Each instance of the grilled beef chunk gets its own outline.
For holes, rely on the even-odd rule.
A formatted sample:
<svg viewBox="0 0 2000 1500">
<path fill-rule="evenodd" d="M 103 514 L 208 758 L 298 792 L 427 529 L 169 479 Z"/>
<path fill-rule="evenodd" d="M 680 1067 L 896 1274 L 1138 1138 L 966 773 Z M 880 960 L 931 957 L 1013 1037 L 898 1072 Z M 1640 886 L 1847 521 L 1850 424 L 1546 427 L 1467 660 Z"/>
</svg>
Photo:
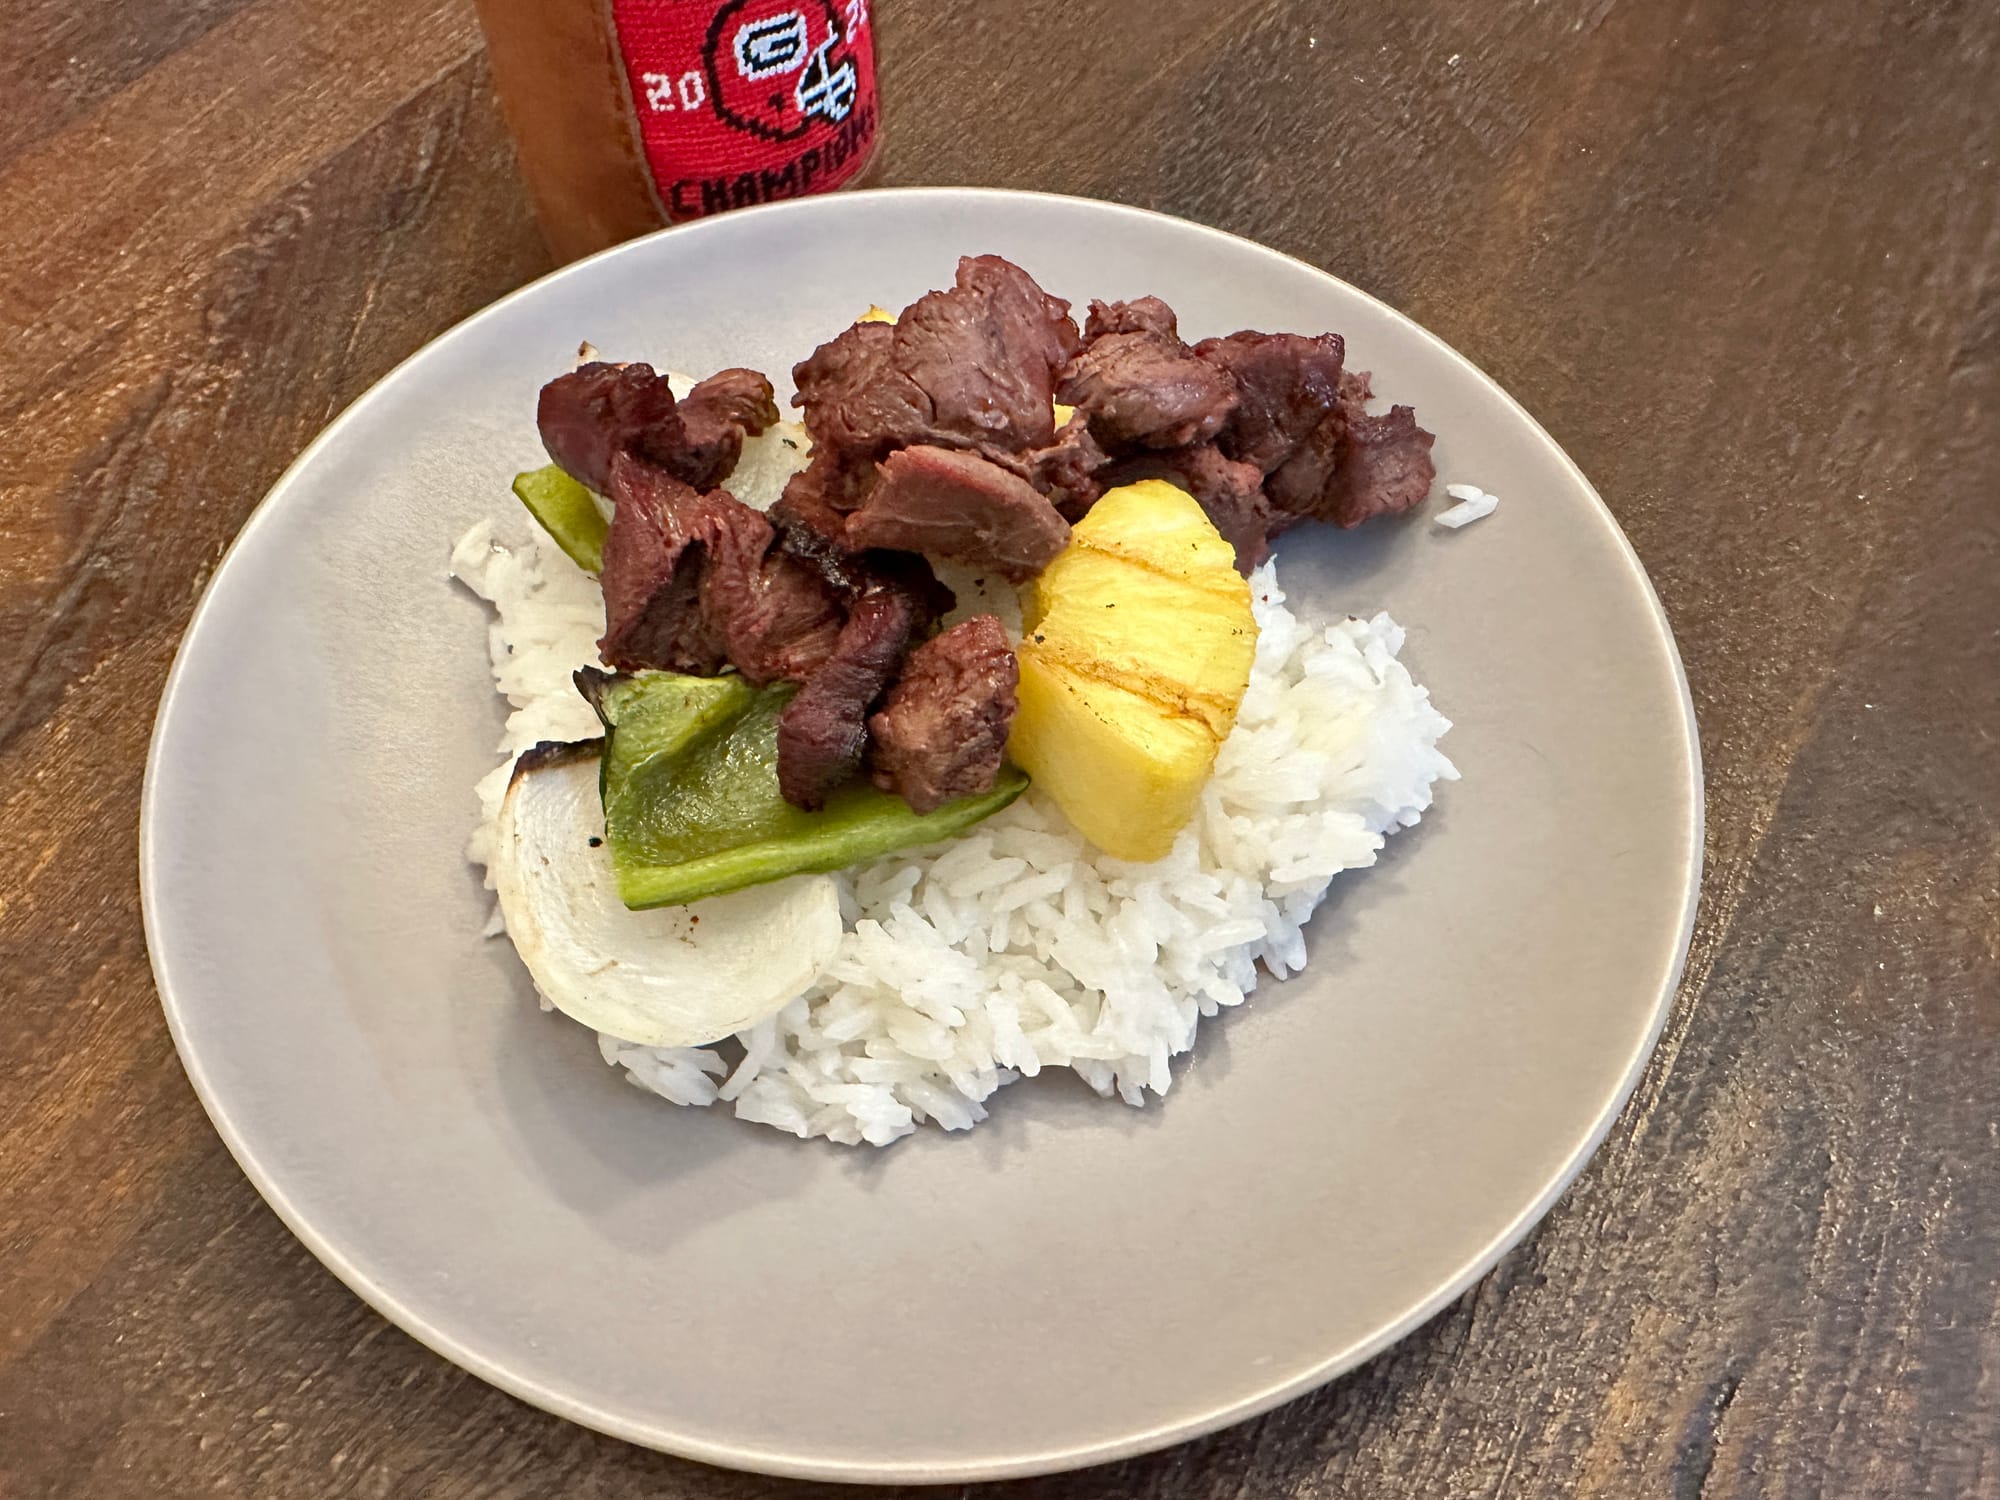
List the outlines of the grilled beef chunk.
<svg viewBox="0 0 2000 1500">
<path fill-rule="evenodd" d="M 1306 431 L 1266 479 L 1266 492 L 1274 507 L 1285 514 L 1330 519 L 1334 507 L 1336 475 L 1347 432 L 1346 412 L 1337 403 Z"/>
<path fill-rule="evenodd" d="M 538 401 L 538 424 L 545 447 L 557 465 L 599 494 L 608 493 L 613 457 L 622 452 L 656 465 L 699 492 L 716 488 L 735 470 L 745 436 L 758 434 L 778 419 L 772 388 L 763 375 L 748 369 L 727 369 L 694 386 L 685 402 L 676 403 L 667 378 L 645 363 L 619 364 L 593 362 L 545 384 Z"/>
<path fill-rule="evenodd" d="M 1332 333 L 1313 338 L 1291 334 L 1264 334 L 1246 331 L 1221 339 L 1208 339 L 1196 346 L 1196 354 L 1231 377 L 1239 393 L 1238 405 L 1217 441 L 1228 457 L 1255 465 L 1266 475 L 1281 466 L 1338 403 L 1345 341 Z"/>
<path fill-rule="evenodd" d="M 1377 416 L 1367 413 L 1368 376 L 1343 370 L 1344 342 L 1338 335 L 1240 333 L 1187 348 L 1179 339 L 1172 310 L 1154 297 L 1127 303 L 1092 303 L 1087 324 L 1088 345 L 1064 372 L 1058 394 L 1089 418 L 1093 435 L 1125 461 L 1088 477 L 1099 485 L 1165 473 L 1190 487 L 1247 568 L 1267 554 L 1267 538 L 1294 520 L 1310 517 L 1346 526 L 1419 504 L 1432 484 L 1431 435 L 1417 427 L 1408 407 Z M 1160 465 L 1147 465 L 1133 449 L 1162 449 Z M 1189 361 L 1206 368 L 1211 384 L 1192 377 Z M 1246 475 L 1251 468 L 1261 477 L 1262 494 L 1254 493 Z"/>
<path fill-rule="evenodd" d="M 751 436 L 760 434 L 780 419 L 773 386 L 767 377 L 752 368 L 732 367 L 720 371 L 696 383 L 679 405 L 683 415 L 692 429 L 698 410 L 706 422 L 720 422 L 738 426 Z"/>
<path fill-rule="evenodd" d="M 807 677 L 831 656 L 843 618 L 838 592 L 815 565 L 773 546 L 775 535 L 769 521 L 722 490 L 703 495 L 658 468 L 621 453 L 613 460 L 610 485 L 617 507 L 604 549 L 603 584 L 608 624 L 599 650 L 606 663 L 627 670 L 654 668 L 711 676 L 732 663 L 753 683 Z"/>
<path fill-rule="evenodd" d="M 1425 500 L 1435 479 L 1435 467 L 1430 455 L 1435 436 L 1415 423 L 1413 408 L 1399 404 L 1380 416 L 1350 409 L 1346 418 L 1346 437 L 1336 473 L 1336 495 L 1330 518 L 1340 527 L 1352 527 L 1373 517 L 1406 511 Z"/>
<path fill-rule="evenodd" d="M 843 621 L 840 592 L 815 564 L 774 543 L 776 537 L 766 521 L 762 527 L 762 555 L 751 546 L 712 548 L 702 580 L 700 602 L 705 616 L 722 641 L 728 661 L 754 686 L 780 680 L 805 681 L 832 656 Z M 747 525 L 733 534 L 748 543 L 753 533 Z"/>
<path fill-rule="evenodd" d="M 817 450 L 806 470 L 792 477 L 771 515 L 792 548 L 831 567 L 845 555 L 872 549 L 904 550 L 996 569 L 1019 582 L 1045 566 L 1067 539 L 1068 526 L 1054 506 L 1022 473 L 1037 474 L 1039 464 L 1094 500 L 1097 488 L 1082 491 L 1091 468 L 1105 460 L 1086 437 L 1002 463 L 969 451 L 922 445 L 893 451 L 881 463 L 858 466 L 828 450 Z"/>
<path fill-rule="evenodd" d="M 698 382 L 677 407 L 684 430 L 684 445 L 679 460 L 667 466 L 693 487 L 704 491 L 722 484 L 735 469 L 746 436 L 756 436 L 780 419 L 771 382 L 758 371 L 731 367 Z"/>
<path fill-rule="evenodd" d="M 899 794 L 918 814 L 929 813 L 955 799 L 991 790 L 997 776 L 1017 703 L 1018 664 L 997 618 L 980 614 L 953 627 L 912 650 L 882 706 L 867 722 L 873 737 L 872 776 L 877 787 Z"/>
<path fill-rule="evenodd" d="M 1379 417 L 1365 411 L 1371 393 L 1367 373 L 1343 370 L 1344 342 L 1336 335 L 1260 334 L 1248 331 L 1200 343 L 1196 353 L 1235 380 L 1239 404 L 1216 441 L 1225 456 L 1254 465 L 1266 475 L 1265 491 L 1271 508 L 1284 517 L 1321 519 L 1348 528 L 1374 516 L 1407 510 L 1426 497 L 1435 474 L 1429 455 L 1433 435 L 1416 426 L 1411 408 L 1397 407 Z"/>
<path fill-rule="evenodd" d="M 1022 456 L 1026 475 L 1050 500 L 1067 520 L 1079 519 L 1102 493 L 1105 486 L 1098 476 L 1110 460 L 1091 433 L 1087 416 L 1079 411 L 1057 432 L 1053 444 Z"/>
<path fill-rule="evenodd" d="M 729 536 L 733 529 L 769 529 L 763 518 L 724 493 L 704 497 L 663 470 L 621 451 L 611 458 L 607 489 L 617 505 L 604 546 L 600 578 L 605 600 L 607 629 L 598 646 L 605 663 L 625 670 L 653 667 L 700 675 L 718 674 L 728 660 L 723 641 L 700 606 L 700 586 L 710 545 L 740 548 L 755 544 Z"/>
<path fill-rule="evenodd" d="M 1056 395 L 1086 415 L 1093 435 L 1108 448 L 1170 448 L 1214 439 L 1237 405 L 1236 385 L 1228 372 L 1200 359 L 1175 333 L 1171 312 L 1154 298 L 1135 303 L 1093 307 L 1091 325 L 1104 329 L 1064 368 Z"/>
<path fill-rule="evenodd" d="M 1135 300 L 1109 303 L 1093 300 L 1090 304 L 1085 332 L 1087 342 L 1111 333 L 1156 333 L 1177 339 L 1177 318 L 1171 307 L 1158 297 L 1146 296 Z"/>
<path fill-rule="evenodd" d="M 779 786 L 785 800 L 807 811 L 818 810 L 833 790 L 860 770 L 867 742 L 867 714 L 899 668 L 911 641 L 925 632 L 953 601 L 920 558 L 875 553 L 858 562 L 859 587 L 830 656 L 781 711 L 777 734 Z"/>
<path fill-rule="evenodd" d="M 919 298 L 894 324 L 871 322 L 854 324 L 793 369 L 798 404 L 816 445 L 848 458 L 879 459 L 896 447 L 923 444 L 1016 453 L 1050 444 L 1054 437 L 1051 405 L 1056 375 L 1080 344 L 1065 303 L 1044 293 L 1025 272 L 996 256 L 962 258 L 954 287 Z"/>
<path fill-rule="evenodd" d="M 855 322 L 792 369 L 796 391 L 791 404 L 803 408 L 803 421 L 813 439 L 816 456 L 856 451 L 872 459 L 902 431 L 920 427 L 922 414 L 914 403 L 914 393 L 899 383 L 890 388 L 896 331 L 893 323 Z"/>
<path fill-rule="evenodd" d="M 667 380 L 644 363 L 619 365 L 593 361 L 544 385 L 539 396 L 537 418 L 540 434 L 551 459 L 575 479 L 601 494 L 607 494 L 613 457 L 622 451 L 667 467 L 684 448 L 687 436 Z"/>
<path fill-rule="evenodd" d="M 1434 435 L 1416 425 L 1412 408 L 1398 405 L 1385 414 L 1373 415 L 1365 410 L 1369 389 L 1367 374 L 1342 373 L 1337 403 L 1266 480 L 1266 493 L 1277 512 L 1294 517 L 1320 519 L 1348 529 L 1378 515 L 1395 514 L 1412 508 L 1425 498 L 1436 476 L 1430 454 Z"/>
<path fill-rule="evenodd" d="M 805 469 L 791 476 L 780 499 L 773 506 L 769 514 L 794 547 L 812 555 L 836 555 L 854 550 L 846 535 L 848 514 L 860 505 L 876 479 L 873 461 L 852 462 L 833 450 L 816 448 Z"/>
<path fill-rule="evenodd" d="M 922 445 L 898 450 L 880 462 L 879 477 L 862 507 L 846 520 L 846 538 L 854 546 L 904 550 L 998 572 L 1016 584 L 1033 576 L 1058 554 L 1068 539 L 1069 527 L 1051 503 L 1027 481 L 977 454 Z"/>
<path fill-rule="evenodd" d="M 1013 452 L 1044 446 L 1053 440 L 1053 392 L 1057 375 L 1082 346 L 1066 301 L 1049 296 L 1025 271 L 997 256 L 961 258 L 953 290 L 929 294 L 904 312 L 897 324 L 896 363 L 932 401 L 935 427 Z"/>
</svg>

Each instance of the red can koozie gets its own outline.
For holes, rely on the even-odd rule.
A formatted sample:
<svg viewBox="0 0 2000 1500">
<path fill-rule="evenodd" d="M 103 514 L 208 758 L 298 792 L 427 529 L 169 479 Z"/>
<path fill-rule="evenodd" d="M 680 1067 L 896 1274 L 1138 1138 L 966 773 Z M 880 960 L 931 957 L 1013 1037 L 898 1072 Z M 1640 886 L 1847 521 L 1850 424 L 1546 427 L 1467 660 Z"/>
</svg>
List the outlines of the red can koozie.
<svg viewBox="0 0 2000 1500">
<path fill-rule="evenodd" d="M 855 177 L 867 164 L 875 144 L 878 114 L 872 31 L 866 0 L 611 0 L 612 35 L 623 67 L 643 155 L 662 214 L 670 222 L 835 188 Z"/>
</svg>

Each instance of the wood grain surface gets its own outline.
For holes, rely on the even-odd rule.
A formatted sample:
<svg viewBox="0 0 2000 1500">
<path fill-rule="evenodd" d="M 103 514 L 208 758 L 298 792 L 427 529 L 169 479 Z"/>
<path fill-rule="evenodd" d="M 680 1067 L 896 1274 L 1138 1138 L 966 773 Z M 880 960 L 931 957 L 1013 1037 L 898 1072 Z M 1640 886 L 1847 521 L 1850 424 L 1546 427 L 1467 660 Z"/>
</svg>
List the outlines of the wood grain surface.
<svg viewBox="0 0 2000 1500">
<path fill-rule="evenodd" d="M 1494 4 L 1163 0 L 880 0 L 888 181 L 1036 187 L 1144 204 L 1250 235 L 1353 280 L 1432 327 L 1516 393 L 1591 474 L 1649 566 L 1677 630 L 1698 708 L 1709 781 L 1708 879 L 1686 983 L 1652 1067 L 1601 1155 L 1541 1228 L 1474 1291 L 1371 1367 L 1259 1420 L 1151 1459 L 1003 1488 L 1033 1497 L 1619 1496 L 2000 1496 L 2000 126 L 2000 7 L 1974 0 L 1525 0 Z M 261 1203 L 212 1133 L 175 1059 L 152 988 L 136 905 L 136 807 L 152 711 L 179 634 L 224 545 L 312 433 L 406 353 L 547 265 L 516 181 L 470 7 L 461 0 L 137 0 L 117 7 L 15 0 L 0 73 L 0 1147 L 0 1496 L 801 1497 L 838 1491 L 718 1472 L 602 1439 L 500 1395 L 390 1328 L 319 1267 Z"/>
</svg>

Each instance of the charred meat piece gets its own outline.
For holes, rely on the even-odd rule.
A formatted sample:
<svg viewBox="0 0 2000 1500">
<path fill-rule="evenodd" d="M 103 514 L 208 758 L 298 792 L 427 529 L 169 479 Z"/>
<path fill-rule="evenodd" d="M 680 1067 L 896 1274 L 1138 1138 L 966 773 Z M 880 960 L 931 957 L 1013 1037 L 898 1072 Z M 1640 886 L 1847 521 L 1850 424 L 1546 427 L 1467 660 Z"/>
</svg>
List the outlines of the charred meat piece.
<svg viewBox="0 0 2000 1500">
<path fill-rule="evenodd" d="M 871 459 L 909 433 L 921 430 L 925 416 L 919 394 L 894 373 L 895 324 L 865 320 L 851 325 L 792 369 L 796 391 L 791 404 L 803 408 L 803 421 L 813 439 L 816 457 L 858 452 Z"/>
<path fill-rule="evenodd" d="M 780 419 L 771 382 L 757 371 L 742 367 L 722 370 L 695 385 L 677 408 L 685 432 L 681 454 L 666 467 L 698 490 L 712 489 L 724 482 L 737 466 L 746 436 L 757 436 Z"/>
<path fill-rule="evenodd" d="M 1078 520 L 1106 487 L 1098 476 L 1111 460 L 1091 434 L 1087 417 L 1079 411 L 1057 432 L 1054 443 L 1021 456 L 1021 470 L 1050 500 L 1067 520 Z"/>
<path fill-rule="evenodd" d="M 607 494 L 613 457 L 622 452 L 669 467 L 686 445 L 686 433 L 667 380 L 644 363 L 621 365 L 593 362 L 547 383 L 539 395 L 537 420 L 541 438 L 552 460 L 578 481 L 601 494 Z"/>
<path fill-rule="evenodd" d="M 704 619 L 723 647 L 728 661 L 755 687 L 779 680 L 805 681 L 831 657 L 845 616 L 839 591 L 815 564 L 778 544 L 771 526 L 760 515 L 758 528 L 739 524 L 710 546 L 698 598 Z"/>
<path fill-rule="evenodd" d="M 1134 300 L 1109 303 L 1093 300 L 1090 305 L 1085 332 L 1086 341 L 1092 341 L 1108 334 L 1145 332 L 1162 334 L 1170 338 L 1178 338 L 1177 318 L 1171 307 L 1158 297 L 1146 296 Z"/>
<path fill-rule="evenodd" d="M 1415 423 L 1413 407 L 1398 404 L 1380 416 L 1352 410 L 1347 414 L 1346 437 L 1337 472 L 1337 499 L 1330 518 L 1339 526 L 1352 527 L 1376 516 L 1399 513 L 1420 504 L 1428 494 L 1435 478 L 1435 467 L 1430 454 L 1435 436 Z"/>
<path fill-rule="evenodd" d="M 1279 468 L 1338 404 L 1345 342 L 1336 334 L 1323 334 L 1315 338 L 1291 334 L 1266 334 L 1247 331 L 1197 344 L 1195 353 L 1230 376 L 1238 392 L 1238 405 L 1217 441 L 1228 457 L 1255 465 L 1266 475 Z"/>
<path fill-rule="evenodd" d="M 919 298 L 894 324 L 873 322 L 854 324 L 793 369 L 797 397 L 815 444 L 846 456 L 878 459 L 897 447 L 919 444 L 1016 452 L 1049 445 L 1054 439 L 1051 403 L 1057 374 L 1081 345 L 1066 302 L 1049 296 L 1021 269 L 995 256 L 962 258 L 954 287 Z"/>
<path fill-rule="evenodd" d="M 1342 376 L 1340 400 L 1266 482 L 1266 493 L 1277 511 L 1297 517 L 1325 520 L 1347 529 L 1376 516 L 1406 511 L 1424 500 L 1436 475 L 1430 452 L 1435 436 L 1415 424 L 1413 408 L 1398 405 L 1382 416 L 1366 412 L 1367 377 Z"/>
<path fill-rule="evenodd" d="M 1235 384 L 1227 372 L 1197 357 L 1172 331 L 1156 327 L 1141 327 L 1128 331 L 1107 332 L 1092 340 L 1064 370 L 1056 392 L 1059 399 L 1078 408 L 1087 417 L 1093 435 L 1108 449 L 1167 448 L 1214 439 L 1238 404 Z"/>
<path fill-rule="evenodd" d="M 701 676 L 719 673 L 728 660 L 724 642 L 701 607 L 700 586 L 710 546 L 762 551 L 754 532 L 770 533 L 765 519 L 725 494 L 703 496 L 661 469 L 620 451 L 611 458 L 608 491 L 617 505 L 604 545 L 601 578 L 608 626 L 599 643 L 601 659 L 618 669 L 662 668 Z M 754 538 L 732 537 L 732 531 L 750 531 Z"/>
<path fill-rule="evenodd" d="M 1330 520 L 1337 503 L 1336 480 L 1341 454 L 1346 442 L 1347 418 L 1342 406 L 1336 403 L 1305 433 L 1279 465 L 1266 477 L 1265 490 L 1273 506 L 1284 514 Z"/>
<path fill-rule="evenodd" d="M 876 475 L 873 461 L 849 462 L 833 449 L 816 448 L 806 468 L 790 477 L 779 500 L 769 514 L 794 547 L 811 555 L 839 554 L 854 550 L 846 535 L 847 515 L 861 504 Z"/>
<path fill-rule="evenodd" d="M 777 729 L 778 781 L 784 800 L 809 812 L 821 808 L 832 791 L 860 770 L 867 746 L 867 714 L 900 667 L 911 641 L 927 630 L 951 601 L 920 558 L 876 555 L 868 559 L 858 594 L 852 600 L 831 655 L 782 710 Z"/>
<path fill-rule="evenodd" d="M 780 419 L 773 386 L 767 377 L 752 368 L 732 367 L 720 371 L 696 383 L 679 405 L 683 415 L 692 427 L 697 410 L 705 421 L 723 422 L 742 428 L 749 435 L 758 435 Z"/>
<path fill-rule="evenodd" d="M 608 627 L 599 647 L 603 661 L 625 670 L 655 668 L 711 676 L 733 663 L 752 684 L 806 678 L 832 654 L 842 623 L 841 595 L 816 566 L 773 545 L 776 535 L 766 518 L 721 490 L 701 494 L 654 466 L 621 453 L 613 461 L 610 485 L 617 507 L 604 547 L 603 585 Z"/>
<path fill-rule="evenodd" d="M 936 427 L 1010 452 L 1043 446 L 1053 440 L 1053 391 L 1057 375 L 1082 346 L 1066 301 L 1048 295 L 1025 271 L 998 256 L 962 257 L 953 290 L 928 294 L 903 313 L 896 325 L 896 363 L 932 402 Z"/>
<path fill-rule="evenodd" d="M 934 560 L 947 560 L 996 571 L 1017 584 L 1035 575 L 1063 549 L 1070 528 L 1052 504 L 1027 481 L 977 454 L 922 445 L 898 450 L 880 462 L 878 479 L 862 507 L 846 520 L 846 537 L 853 546 L 914 551 Z"/>
<path fill-rule="evenodd" d="M 594 361 L 546 384 L 539 395 L 537 419 L 544 445 L 553 460 L 575 479 L 601 494 L 608 493 L 613 458 L 621 452 L 656 465 L 700 492 L 719 486 L 735 468 L 745 436 L 759 433 L 779 418 L 770 383 L 760 373 L 745 369 L 727 369 L 694 386 L 685 402 L 676 403 L 667 378 L 645 363 L 615 364 Z"/>
<path fill-rule="evenodd" d="M 912 650 L 882 706 L 867 722 L 873 735 L 872 774 L 877 787 L 899 794 L 918 813 L 927 814 L 955 799 L 991 790 L 998 774 L 1017 703 L 1018 664 L 997 618 L 980 614 L 953 627 Z"/>
</svg>

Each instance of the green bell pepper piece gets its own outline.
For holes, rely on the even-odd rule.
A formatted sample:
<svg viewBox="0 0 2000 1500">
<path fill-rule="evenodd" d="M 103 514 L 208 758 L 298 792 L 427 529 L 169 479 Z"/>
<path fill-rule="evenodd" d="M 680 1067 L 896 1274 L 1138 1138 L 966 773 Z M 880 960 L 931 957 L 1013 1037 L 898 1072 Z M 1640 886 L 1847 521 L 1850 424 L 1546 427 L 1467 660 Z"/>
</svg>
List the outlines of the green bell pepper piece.
<svg viewBox="0 0 2000 1500">
<path fill-rule="evenodd" d="M 1004 765 L 992 790 L 956 801 L 927 815 L 916 814 L 901 798 L 857 781 L 836 791 L 822 811 L 807 813 L 784 802 L 777 780 L 777 724 L 794 688 L 784 683 L 754 690 L 737 678 L 692 678 L 659 671 L 616 678 L 586 670 L 578 680 L 606 727 L 601 777 L 607 839 L 623 903 L 634 909 L 681 904 L 798 873 L 834 871 L 901 848 L 935 842 L 958 833 L 1011 803 L 1028 786 L 1027 776 Z"/>
<path fill-rule="evenodd" d="M 587 667 L 575 675 L 578 688 L 607 727 L 616 725 L 616 736 L 607 734 L 606 750 L 600 761 L 600 795 L 607 811 L 623 803 L 632 776 L 665 759 L 670 765 L 697 741 L 734 721 L 753 705 L 757 693 L 740 676 L 698 677 L 662 672 L 617 675 Z"/>
<path fill-rule="evenodd" d="M 603 547 L 609 528 L 590 490 L 555 464 L 543 468 L 518 474 L 512 482 L 513 491 L 558 545 L 577 564 L 590 573 L 601 572 Z"/>
</svg>

